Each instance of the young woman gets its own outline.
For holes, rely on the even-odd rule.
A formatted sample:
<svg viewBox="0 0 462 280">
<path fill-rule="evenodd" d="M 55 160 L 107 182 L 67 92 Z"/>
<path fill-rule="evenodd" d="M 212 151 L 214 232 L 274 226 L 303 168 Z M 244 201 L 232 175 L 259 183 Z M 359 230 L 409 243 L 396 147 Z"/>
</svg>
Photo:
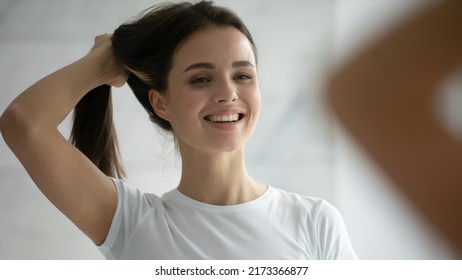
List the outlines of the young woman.
<svg viewBox="0 0 462 280">
<path fill-rule="evenodd" d="M 228 10 L 204 1 L 196 4 L 184 3 L 159 6 L 145 13 L 136 20 L 121 26 L 111 35 L 98 36 L 91 51 L 82 58 L 39 81 L 24 92 L 7 108 L 1 119 L 2 136 L 48 199 L 88 236 L 108 259 L 356 259 L 340 213 L 326 201 L 286 192 L 256 181 L 247 172 L 244 160 L 244 146 L 254 130 L 260 110 L 260 94 L 257 71 L 256 49 L 251 35 L 239 18 Z M 117 143 L 112 123 L 109 86 L 122 86 L 126 81 L 154 123 L 174 134 L 181 155 L 182 171 L 179 186 L 161 197 L 141 192 L 122 181 L 123 169 L 118 159 Z M 75 107 L 75 118 L 70 143 L 57 131 L 57 126 Z"/>
</svg>

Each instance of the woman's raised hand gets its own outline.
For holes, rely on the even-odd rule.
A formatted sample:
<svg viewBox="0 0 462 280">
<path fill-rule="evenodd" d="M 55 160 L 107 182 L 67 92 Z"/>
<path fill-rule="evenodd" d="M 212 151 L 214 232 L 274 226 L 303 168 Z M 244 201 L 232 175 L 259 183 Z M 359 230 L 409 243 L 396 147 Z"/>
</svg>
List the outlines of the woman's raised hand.
<svg viewBox="0 0 462 280">
<path fill-rule="evenodd" d="M 95 36 L 94 45 L 90 51 L 86 56 L 100 59 L 101 63 L 100 68 L 102 76 L 102 84 L 106 84 L 111 86 L 120 87 L 124 85 L 128 78 L 129 73 L 127 69 L 119 62 L 115 56 L 112 45 L 112 34 L 104 34 Z"/>
</svg>

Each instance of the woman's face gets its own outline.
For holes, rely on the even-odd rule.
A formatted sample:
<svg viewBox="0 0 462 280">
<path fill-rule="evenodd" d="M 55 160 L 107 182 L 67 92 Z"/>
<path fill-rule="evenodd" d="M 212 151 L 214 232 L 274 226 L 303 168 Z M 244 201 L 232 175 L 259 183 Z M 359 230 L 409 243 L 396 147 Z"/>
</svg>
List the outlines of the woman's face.
<svg viewBox="0 0 462 280">
<path fill-rule="evenodd" d="M 174 55 L 172 67 L 168 77 L 168 90 L 162 98 L 165 106 L 165 116 L 171 124 L 180 146 L 203 150 L 224 152 L 237 150 L 242 147 L 252 134 L 259 115 L 261 100 L 255 58 L 250 42 L 240 31 L 231 27 L 211 27 L 190 36 L 179 48 Z"/>
</svg>

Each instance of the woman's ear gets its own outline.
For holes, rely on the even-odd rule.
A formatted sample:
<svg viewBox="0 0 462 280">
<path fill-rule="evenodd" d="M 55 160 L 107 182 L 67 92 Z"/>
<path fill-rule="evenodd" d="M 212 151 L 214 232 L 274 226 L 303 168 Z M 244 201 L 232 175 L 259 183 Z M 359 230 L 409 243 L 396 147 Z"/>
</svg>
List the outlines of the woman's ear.
<svg viewBox="0 0 462 280">
<path fill-rule="evenodd" d="M 160 117 L 165 120 L 170 122 L 170 116 L 168 113 L 166 106 L 166 98 L 156 90 L 152 89 L 149 92 L 149 100 L 152 107 L 155 113 Z"/>
</svg>

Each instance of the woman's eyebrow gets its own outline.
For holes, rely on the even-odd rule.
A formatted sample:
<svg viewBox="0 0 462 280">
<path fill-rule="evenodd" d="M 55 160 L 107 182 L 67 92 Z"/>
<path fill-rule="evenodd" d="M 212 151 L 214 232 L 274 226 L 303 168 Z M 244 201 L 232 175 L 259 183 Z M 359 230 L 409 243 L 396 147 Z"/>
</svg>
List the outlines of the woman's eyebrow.
<svg viewBox="0 0 462 280">
<path fill-rule="evenodd" d="M 233 68 L 244 67 L 250 67 L 255 68 L 255 66 L 249 61 L 235 61 L 237 62 L 233 62 L 232 65 Z"/>
<path fill-rule="evenodd" d="M 193 64 L 186 68 L 183 72 L 186 72 L 190 70 L 197 69 L 215 69 L 215 67 L 212 63 L 200 62 L 202 63 L 197 63 Z M 250 67 L 255 68 L 255 66 L 249 61 L 236 61 L 232 63 L 232 67 L 234 68 L 243 67 Z"/>
<path fill-rule="evenodd" d="M 190 70 L 197 69 L 215 69 L 215 66 L 213 64 L 209 63 L 201 62 L 203 63 L 196 63 L 191 65 L 184 70 L 184 72 L 186 72 Z"/>
</svg>

